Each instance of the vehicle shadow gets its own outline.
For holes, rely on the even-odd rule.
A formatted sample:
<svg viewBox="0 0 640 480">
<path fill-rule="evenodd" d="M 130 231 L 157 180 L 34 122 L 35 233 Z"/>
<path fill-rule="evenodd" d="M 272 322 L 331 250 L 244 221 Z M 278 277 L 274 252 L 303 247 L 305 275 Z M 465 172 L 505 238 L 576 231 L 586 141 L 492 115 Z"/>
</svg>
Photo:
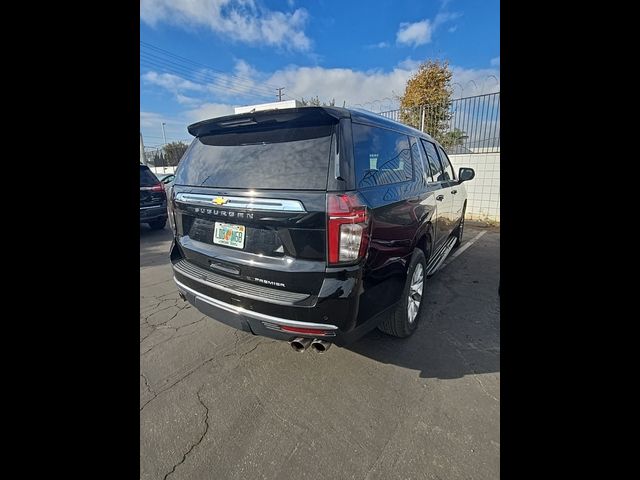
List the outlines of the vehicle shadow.
<svg viewBox="0 0 640 480">
<path fill-rule="evenodd" d="M 430 294 L 426 311 L 422 312 L 417 331 L 409 338 L 401 339 L 390 336 L 376 329 L 346 348 L 354 352 L 382 363 L 396 365 L 408 369 L 420 371 L 420 377 L 425 378 L 452 379 L 475 374 L 500 372 L 500 336 L 499 329 L 500 305 L 496 286 L 491 296 L 480 294 L 467 296 L 453 292 L 454 297 L 436 302 L 432 299 L 439 297 Z"/>
<path fill-rule="evenodd" d="M 169 262 L 169 250 L 172 238 L 172 233 L 168 225 L 164 229 L 158 230 L 152 230 L 147 224 L 140 224 L 140 267 L 151 266 L 165 264 Z"/>
</svg>

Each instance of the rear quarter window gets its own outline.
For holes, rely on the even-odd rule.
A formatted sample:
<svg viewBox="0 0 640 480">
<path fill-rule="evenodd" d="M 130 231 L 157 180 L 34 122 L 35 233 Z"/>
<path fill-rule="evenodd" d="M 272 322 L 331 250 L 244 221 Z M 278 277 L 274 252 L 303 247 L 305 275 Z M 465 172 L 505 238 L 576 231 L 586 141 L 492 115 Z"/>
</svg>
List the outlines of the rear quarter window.
<svg viewBox="0 0 640 480">
<path fill-rule="evenodd" d="M 413 167 L 408 136 L 394 131 L 362 124 L 352 123 L 356 177 L 356 184 L 358 188 L 363 188 L 404 182 L 413 179 Z"/>
<path fill-rule="evenodd" d="M 148 187 L 153 186 L 159 183 L 158 179 L 152 171 L 148 167 L 140 165 L 140 187 Z"/>
<path fill-rule="evenodd" d="M 423 139 L 422 138 L 421 142 L 424 148 L 427 158 L 428 162 L 431 172 L 432 180 L 437 182 L 444 181 L 443 170 L 441 165 L 438 159 L 438 155 L 434 144 Z"/>
<path fill-rule="evenodd" d="M 455 172 L 451 163 L 447 155 L 442 148 L 439 146 L 437 147 L 444 170 L 444 174 L 447 180 L 456 180 Z"/>
</svg>

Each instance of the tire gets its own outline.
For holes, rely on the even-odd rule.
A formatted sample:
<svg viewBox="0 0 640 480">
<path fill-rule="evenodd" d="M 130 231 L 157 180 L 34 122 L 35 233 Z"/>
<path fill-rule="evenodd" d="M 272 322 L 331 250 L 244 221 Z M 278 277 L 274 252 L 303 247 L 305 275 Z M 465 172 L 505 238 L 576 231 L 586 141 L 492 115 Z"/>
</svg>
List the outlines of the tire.
<svg viewBox="0 0 640 480">
<path fill-rule="evenodd" d="M 164 229 L 165 226 L 167 221 L 167 217 L 149 222 L 149 225 L 152 230 L 159 230 Z"/>
<path fill-rule="evenodd" d="M 426 260 L 423 250 L 415 249 L 409 265 L 405 286 L 403 290 L 401 299 L 396 308 L 390 316 L 386 318 L 378 328 L 385 333 L 400 338 L 408 337 L 414 333 L 416 329 L 423 309 L 425 284 Z M 410 297 L 410 293 L 415 285 L 417 277 L 422 276 L 421 289 L 419 302 L 417 307 L 415 303 L 417 291 L 414 289 L 412 297 Z M 412 307 L 410 298 L 414 299 Z"/>
<path fill-rule="evenodd" d="M 466 203 L 463 208 L 462 215 L 459 225 L 456 228 L 455 233 L 456 241 L 453 248 L 455 248 L 459 247 L 462 241 L 462 237 L 464 233 L 465 216 L 466 210 Z"/>
</svg>

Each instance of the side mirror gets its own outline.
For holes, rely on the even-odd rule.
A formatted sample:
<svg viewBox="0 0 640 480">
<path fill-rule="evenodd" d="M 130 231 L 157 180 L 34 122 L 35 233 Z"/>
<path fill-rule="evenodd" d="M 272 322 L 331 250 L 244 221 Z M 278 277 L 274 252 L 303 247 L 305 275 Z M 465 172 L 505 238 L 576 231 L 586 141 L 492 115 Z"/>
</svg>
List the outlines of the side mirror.
<svg viewBox="0 0 640 480">
<path fill-rule="evenodd" d="M 475 171 L 471 168 L 464 168 L 464 167 L 459 169 L 459 173 L 458 177 L 460 183 L 471 180 L 475 177 Z"/>
</svg>

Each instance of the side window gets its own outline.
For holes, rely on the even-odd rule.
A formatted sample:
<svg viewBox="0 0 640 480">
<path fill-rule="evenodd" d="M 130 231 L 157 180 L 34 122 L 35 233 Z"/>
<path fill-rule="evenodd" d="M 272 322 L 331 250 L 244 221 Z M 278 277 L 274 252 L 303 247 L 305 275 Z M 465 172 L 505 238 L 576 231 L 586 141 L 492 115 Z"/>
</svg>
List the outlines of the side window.
<svg viewBox="0 0 640 480">
<path fill-rule="evenodd" d="M 410 151 L 408 136 L 386 129 L 353 123 L 352 128 L 355 160 L 356 180 L 356 185 L 361 188 L 402 182 L 413 179 L 413 166 Z"/>
<path fill-rule="evenodd" d="M 416 177 L 418 177 L 423 184 L 431 181 L 431 178 L 428 163 L 427 165 L 426 155 L 419 145 L 418 140 L 414 137 L 409 137 L 411 149 L 411 154 L 416 172 Z"/>
<path fill-rule="evenodd" d="M 454 170 L 448 157 L 442 148 L 439 146 L 437 147 L 440 158 L 445 172 L 446 180 L 455 180 L 456 178 Z"/>
<path fill-rule="evenodd" d="M 424 148 L 427 157 L 431 172 L 432 180 L 436 182 L 443 181 L 443 170 L 438 159 L 438 158 L 434 144 L 423 139 L 420 140 Z"/>
</svg>

